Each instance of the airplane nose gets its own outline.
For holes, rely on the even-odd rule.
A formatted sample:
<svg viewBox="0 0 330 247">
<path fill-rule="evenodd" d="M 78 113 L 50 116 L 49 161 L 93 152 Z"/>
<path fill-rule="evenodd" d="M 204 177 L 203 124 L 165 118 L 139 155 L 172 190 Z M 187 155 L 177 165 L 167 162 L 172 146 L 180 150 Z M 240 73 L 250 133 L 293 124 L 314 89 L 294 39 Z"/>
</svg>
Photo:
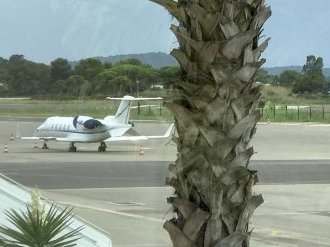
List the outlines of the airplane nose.
<svg viewBox="0 0 330 247">
<path fill-rule="evenodd" d="M 87 129 L 94 129 L 102 125 L 103 125 L 100 121 L 93 119 L 92 119 L 85 121 L 83 124 L 83 126 Z"/>
</svg>

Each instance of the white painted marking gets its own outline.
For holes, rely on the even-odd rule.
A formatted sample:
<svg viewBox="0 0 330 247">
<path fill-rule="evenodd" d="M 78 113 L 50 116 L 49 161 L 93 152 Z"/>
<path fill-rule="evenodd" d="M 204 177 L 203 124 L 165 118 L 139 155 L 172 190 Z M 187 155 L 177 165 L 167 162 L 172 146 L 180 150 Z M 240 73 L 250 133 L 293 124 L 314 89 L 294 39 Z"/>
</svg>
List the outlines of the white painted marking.
<svg viewBox="0 0 330 247">
<path fill-rule="evenodd" d="M 121 187 L 111 188 L 107 188 L 101 187 L 103 188 L 86 188 L 70 189 L 66 188 L 62 189 L 48 189 L 44 191 L 74 191 L 72 190 L 78 191 L 82 191 L 99 190 L 109 190 L 132 189 L 172 189 L 173 191 L 173 188 L 169 186 L 162 186 L 154 187 L 150 187 L 144 186 L 146 187 Z"/>
<path fill-rule="evenodd" d="M 266 214 L 258 213 L 254 213 L 255 216 L 261 216 L 265 215 L 270 216 L 280 216 L 285 215 L 283 216 L 288 215 L 308 215 L 313 213 L 310 212 L 285 212 L 281 213 L 264 213 Z"/>
<path fill-rule="evenodd" d="M 292 126 L 304 126 L 321 127 L 330 127 L 330 124 L 319 123 L 315 122 L 272 122 L 271 125 L 275 125 Z M 260 122 L 256 125 L 269 125 L 269 123 L 265 122 Z"/>
<path fill-rule="evenodd" d="M 117 203 L 115 202 L 101 201 L 102 203 L 116 206 L 144 206 L 147 204 L 140 202 L 129 201 L 127 202 Z M 151 209 L 153 208 L 149 208 L 147 209 Z M 143 208 L 146 209 L 145 207 Z"/>
<path fill-rule="evenodd" d="M 88 209 L 95 210 L 99 211 L 113 214 L 122 216 L 134 218 L 151 221 L 156 222 L 160 222 L 162 223 L 166 221 L 158 219 L 157 218 L 147 217 L 139 215 L 126 213 L 116 211 L 97 207 L 88 206 L 81 204 L 68 202 L 56 201 L 56 203 L 73 206 L 76 207 Z"/>
<path fill-rule="evenodd" d="M 138 243 L 140 244 L 116 244 L 116 247 L 140 247 L 147 246 L 145 247 L 150 246 L 157 246 L 168 247 L 169 245 L 168 243 L 164 244 L 166 243 L 160 244 L 162 243 L 156 244 L 157 243 L 146 244 L 142 244 Z"/>
</svg>

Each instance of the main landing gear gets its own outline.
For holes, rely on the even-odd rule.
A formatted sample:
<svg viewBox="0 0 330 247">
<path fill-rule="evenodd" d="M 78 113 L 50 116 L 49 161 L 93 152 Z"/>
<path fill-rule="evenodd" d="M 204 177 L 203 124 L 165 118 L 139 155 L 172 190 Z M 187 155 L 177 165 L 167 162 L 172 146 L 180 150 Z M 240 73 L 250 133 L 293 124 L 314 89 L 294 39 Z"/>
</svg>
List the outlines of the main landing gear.
<svg viewBox="0 0 330 247">
<path fill-rule="evenodd" d="M 75 147 L 73 142 L 70 142 L 69 151 L 70 152 L 76 152 L 77 150 L 77 148 Z"/>
<path fill-rule="evenodd" d="M 105 152 L 107 147 L 105 143 L 106 142 L 101 142 L 99 147 L 98 148 L 98 152 Z"/>
<path fill-rule="evenodd" d="M 42 149 L 49 149 L 45 140 L 44 143 L 42 147 Z"/>
</svg>

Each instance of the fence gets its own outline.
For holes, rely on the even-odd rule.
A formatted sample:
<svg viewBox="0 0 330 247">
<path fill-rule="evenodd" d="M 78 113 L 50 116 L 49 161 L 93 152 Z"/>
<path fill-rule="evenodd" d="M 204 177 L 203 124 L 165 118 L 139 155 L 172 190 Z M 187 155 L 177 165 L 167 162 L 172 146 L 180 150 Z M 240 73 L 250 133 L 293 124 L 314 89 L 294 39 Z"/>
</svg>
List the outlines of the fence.
<svg viewBox="0 0 330 247">
<path fill-rule="evenodd" d="M 130 115 L 131 115 L 130 119 L 135 119 L 137 120 L 142 119 L 149 120 L 147 119 L 154 120 L 171 120 L 173 119 L 173 115 L 167 108 L 162 106 L 163 105 L 142 105 L 140 106 L 135 106 L 131 107 L 131 111 Z"/>
<path fill-rule="evenodd" d="M 49 116 L 56 115 L 65 116 L 86 115 L 96 117 L 103 117 L 109 115 L 114 115 L 118 107 L 118 105 L 108 102 L 104 104 L 97 101 L 95 102 L 90 102 L 85 103 L 75 102 L 45 102 L 41 103 L 37 102 L 15 103 L 15 104 L 4 103 L 0 104 L 0 115 L 5 116 Z M 283 105 L 269 105 L 259 109 L 262 117 L 261 121 L 268 121 L 268 120 L 280 122 L 281 121 L 306 121 L 330 122 L 330 105 L 295 106 Z M 147 105 L 133 106 L 131 110 L 131 119 L 144 119 L 173 120 L 173 114 L 165 107 L 161 104 L 149 104 Z"/>
<path fill-rule="evenodd" d="M 263 121 L 271 120 L 276 121 L 330 121 L 330 106 L 320 106 L 316 105 L 312 106 L 277 106 L 267 106 L 260 109 L 261 115 Z"/>
<path fill-rule="evenodd" d="M 284 106 L 266 106 L 260 109 L 261 117 L 261 121 L 271 121 L 282 122 L 286 121 L 297 122 L 330 122 L 330 105 L 322 106 L 317 105 L 309 106 L 290 106 L 286 105 Z M 173 115 L 168 109 L 161 106 L 152 105 L 150 106 L 146 106 L 139 109 L 136 107 L 135 109 L 131 109 L 132 118 L 137 119 L 172 119 Z"/>
</svg>

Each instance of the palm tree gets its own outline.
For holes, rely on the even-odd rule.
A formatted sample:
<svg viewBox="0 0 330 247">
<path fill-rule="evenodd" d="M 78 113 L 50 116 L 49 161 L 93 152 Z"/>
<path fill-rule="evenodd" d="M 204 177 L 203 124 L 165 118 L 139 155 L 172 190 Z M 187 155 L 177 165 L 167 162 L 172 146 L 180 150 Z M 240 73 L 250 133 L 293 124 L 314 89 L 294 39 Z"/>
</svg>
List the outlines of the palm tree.
<svg viewBox="0 0 330 247">
<path fill-rule="evenodd" d="M 66 233 L 62 231 L 71 225 L 73 216 L 72 209 L 65 208 L 64 210 L 59 211 L 53 204 L 46 213 L 40 202 L 40 196 L 36 190 L 32 195 L 32 202 L 26 206 L 26 212 L 21 211 L 19 212 L 13 209 L 6 212 L 9 221 L 15 228 L 0 226 L 0 233 L 6 237 L 0 240 L 1 246 L 6 246 L 10 247 L 15 246 L 20 247 L 24 246 L 33 247 L 71 247 L 76 245 L 75 242 L 79 239 L 78 235 L 82 227 L 70 231 Z"/>
<path fill-rule="evenodd" d="M 175 188 L 175 195 L 167 199 L 176 213 L 175 218 L 164 223 L 164 227 L 169 233 L 174 246 L 178 247 L 199 246 L 211 247 L 230 246 L 249 246 L 250 235 L 249 222 L 254 211 L 263 201 L 262 195 L 253 195 L 252 188 L 257 181 L 256 171 L 248 169 L 249 161 L 254 152 L 249 142 L 256 131 L 256 125 L 260 118 L 259 107 L 264 103 L 259 87 L 254 83 L 257 72 L 265 61 L 264 59 L 259 60 L 262 52 L 266 49 L 269 39 L 258 45 L 264 22 L 271 14 L 270 7 L 266 7 L 263 0 L 150 0 L 165 7 L 178 21 L 178 26 L 172 25 L 171 29 L 175 34 L 180 47 L 170 52 L 178 61 L 182 70 L 181 77 L 176 86 L 176 97 L 167 105 L 174 115 L 178 138 L 173 138 L 177 145 L 178 157 L 175 164 L 170 164 L 167 184 Z"/>
</svg>

